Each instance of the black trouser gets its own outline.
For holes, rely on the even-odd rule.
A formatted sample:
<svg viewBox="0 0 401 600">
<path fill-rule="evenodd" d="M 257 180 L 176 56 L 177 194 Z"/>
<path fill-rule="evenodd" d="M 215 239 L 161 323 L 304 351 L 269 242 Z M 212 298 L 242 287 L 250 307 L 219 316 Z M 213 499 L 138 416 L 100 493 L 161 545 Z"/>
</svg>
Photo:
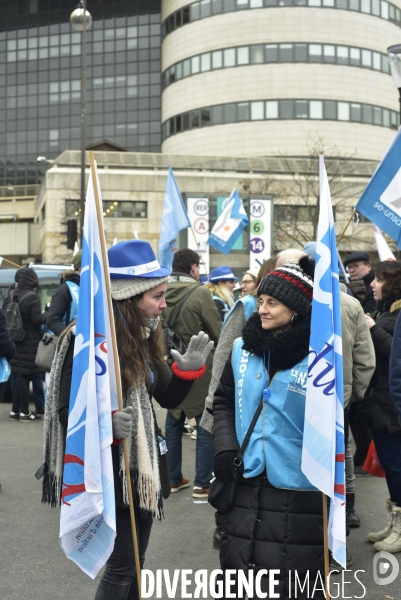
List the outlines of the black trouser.
<svg viewBox="0 0 401 600">
<path fill-rule="evenodd" d="M 95 600 L 139 600 L 138 585 L 136 575 L 135 561 L 133 545 L 133 540 L 130 513 L 128 509 L 116 508 L 116 537 L 113 551 L 106 564 L 106 568 L 96 591 Z M 145 516 L 140 516 L 136 518 L 136 523 L 140 564 L 141 568 L 143 567 L 145 555 L 149 540 L 152 526 L 152 516 L 150 514 Z"/>
<path fill-rule="evenodd" d="M 29 414 L 29 390 L 30 376 L 21 374 L 20 378 L 14 392 L 12 410 L 14 413 L 18 413 Z"/>
<path fill-rule="evenodd" d="M 361 466 L 364 464 L 372 438 L 371 430 L 367 425 L 358 422 L 357 416 L 358 406 L 363 401 L 356 401 L 351 404 L 349 408 L 349 421 L 356 448 L 354 456 L 354 462 L 355 466 Z"/>
</svg>

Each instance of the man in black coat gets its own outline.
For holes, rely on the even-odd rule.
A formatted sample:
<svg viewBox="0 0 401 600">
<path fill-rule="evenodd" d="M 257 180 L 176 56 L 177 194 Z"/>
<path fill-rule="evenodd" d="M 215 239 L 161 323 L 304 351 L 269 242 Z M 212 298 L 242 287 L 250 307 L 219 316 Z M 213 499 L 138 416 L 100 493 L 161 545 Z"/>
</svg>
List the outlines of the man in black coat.
<svg viewBox="0 0 401 600">
<path fill-rule="evenodd" d="M 60 336 L 66 327 L 76 316 L 76 308 L 78 303 L 79 295 L 81 261 L 82 251 L 79 251 L 73 258 L 73 262 L 74 270 L 67 270 L 62 275 L 62 282 L 52 298 L 49 309 L 47 319 L 47 323 L 48 327 L 56 336 Z M 72 284 L 69 287 L 68 283 Z"/>
<path fill-rule="evenodd" d="M 375 277 L 373 272 L 369 254 L 366 252 L 359 251 L 351 254 L 345 259 L 343 264 L 349 273 L 351 282 L 346 284 L 360 302 L 365 313 L 371 313 L 377 310 L 377 304 L 373 296 L 373 291 L 370 285 Z"/>
</svg>

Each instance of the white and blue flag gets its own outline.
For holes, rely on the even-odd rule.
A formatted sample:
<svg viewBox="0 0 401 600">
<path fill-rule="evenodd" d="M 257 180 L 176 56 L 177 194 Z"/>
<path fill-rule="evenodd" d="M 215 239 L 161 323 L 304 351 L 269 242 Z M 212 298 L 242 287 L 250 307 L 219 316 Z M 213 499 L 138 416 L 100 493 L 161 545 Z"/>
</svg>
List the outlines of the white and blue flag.
<svg viewBox="0 0 401 600">
<path fill-rule="evenodd" d="M 161 226 L 158 259 L 161 265 L 171 268 L 175 251 L 178 249 L 177 242 L 177 237 L 180 230 L 185 229 L 191 226 L 182 198 L 171 167 L 170 165 L 168 172 Z"/>
<path fill-rule="evenodd" d="M 238 194 L 235 188 L 230 196 L 224 201 L 221 214 L 217 220 L 211 232 L 207 243 L 212 246 L 224 254 L 228 254 L 245 227 L 248 225 L 249 221 L 248 217 L 243 206 L 242 200 Z"/>
<path fill-rule="evenodd" d="M 62 490 L 62 501 L 60 523 L 60 544 L 67 557 L 75 562 L 85 573 L 94 578 L 110 556 L 113 549 L 116 532 L 114 487 L 111 448 L 112 440 L 112 410 L 118 409 L 117 390 L 105 280 L 109 277 L 107 264 L 103 264 L 93 184 L 92 173 L 89 178 L 87 193 L 82 251 L 80 289 L 73 366 Z"/>
<path fill-rule="evenodd" d="M 372 177 L 356 206 L 356 210 L 361 213 L 379 228 L 386 233 L 397 242 L 398 248 L 401 248 L 401 128 L 400 128 L 387 152 Z"/>
<path fill-rule="evenodd" d="M 341 312 L 336 240 L 329 184 L 322 154 L 319 158 L 320 206 L 316 253 L 316 263 L 312 306 L 311 329 L 305 413 L 304 432 L 301 467 L 304 474 L 315 487 L 331 498 L 328 528 L 328 543 L 335 559 L 346 568 L 345 492 L 344 445 L 343 381 Z"/>
</svg>

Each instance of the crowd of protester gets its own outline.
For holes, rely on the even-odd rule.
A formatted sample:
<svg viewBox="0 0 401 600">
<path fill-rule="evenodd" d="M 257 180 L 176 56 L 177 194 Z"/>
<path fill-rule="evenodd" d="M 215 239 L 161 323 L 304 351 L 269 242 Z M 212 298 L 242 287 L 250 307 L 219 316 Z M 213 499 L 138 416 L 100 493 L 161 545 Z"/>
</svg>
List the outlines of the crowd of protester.
<svg viewBox="0 0 401 600">
<path fill-rule="evenodd" d="M 124 410 L 113 413 L 113 457 L 117 506 L 117 542 L 98 587 L 96 599 L 137 599 L 136 575 L 130 531 L 120 440 L 130 438 L 133 494 L 140 510 L 137 520 L 141 567 L 144 561 L 153 518 L 161 515 L 163 498 L 192 486 L 193 499 L 207 499 L 212 478 L 230 484 L 241 472 L 229 511 L 216 510 L 212 546 L 219 549 L 222 570 L 279 569 L 279 598 L 288 598 L 292 573 L 324 572 L 322 498 L 300 469 L 306 389 L 292 385 L 295 372 L 302 382 L 307 376 L 316 247 L 313 241 L 301 248 L 288 248 L 263 263 L 260 268 L 244 271 L 240 281 L 229 265 L 216 267 L 209 273 L 201 273 L 200 255 L 187 248 L 176 251 L 171 270 L 162 266 L 152 274 L 118 276 L 118 272 L 157 260 L 149 244 L 138 240 L 118 243 L 109 250 L 111 289 L 124 397 Z M 375 451 L 384 473 L 389 495 L 378 530 L 365 535 L 376 551 L 401 552 L 401 276 L 401 261 L 383 261 L 373 266 L 368 252 L 353 252 L 343 260 L 344 271 L 340 270 L 346 470 L 346 530 L 361 526 L 354 476 L 368 476 L 366 460 Z M 10 421 L 34 422 L 44 413 L 50 469 L 44 480 L 44 498 L 53 505 L 59 501 L 57 464 L 55 438 L 65 439 L 67 424 L 80 275 L 80 254 L 74 259 L 74 269 L 65 273 L 48 311 L 42 311 L 37 291 L 38 281 L 34 269 L 20 268 L 0 311 L 0 354 L 10 362 L 14 386 Z M 59 337 L 45 405 L 39 397 L 35 412 L 29 410 L 30 382 L 43 385 L 44 375 L 35 364 L 35 356 L 45 328 Z M 153 410 L 152 397 L 167 410 L 165 429 L 167 460 L 156 464 L 152 459 L 160 432 Z M 173 351 L 172 368 L 166 364 L 161 321 L 168 323 L 174 317 L 174 331 L 185 345 L 182 354 Z M 6 327 L 3 311 L 15 300 L 19 301 L 25 339 L 13 342 Z M 195 476 L 192 484 L 182 471 L 182 435 L 189 432 L 196 441 Z M 238 454 L 249 427 L 249 442 L 238 465 Z M 267 397 L 255 425 L 250 427 L 262 397 Z M 145 454 L 153 466 L 148 474 L 141 471 Z M 143 488 L 149 477 L 153 492 L 144 499 Z M 262 590 L 269 590 L 269 575 L 262 576 Z M 347 568 L 354 560 L 347 551 Z M 331 569 L 342 568 L 332 559 Z"/>
</svg>

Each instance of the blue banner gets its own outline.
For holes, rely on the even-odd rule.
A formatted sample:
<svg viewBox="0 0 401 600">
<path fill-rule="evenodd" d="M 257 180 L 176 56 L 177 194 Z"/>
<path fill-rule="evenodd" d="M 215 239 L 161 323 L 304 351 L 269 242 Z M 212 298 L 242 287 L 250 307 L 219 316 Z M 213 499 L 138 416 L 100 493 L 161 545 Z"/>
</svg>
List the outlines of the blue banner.
<svg viewBox="0 0 401 600">
<path fill-rule="evenodd" d="M 223 209 L 212 230 L 207 243 L 212 246 L 224 254 L 228 254 L 231 250 L 244 229 L 248 225 L 249 221 L 248 217 L 243 206 L 242 200 L 238 194 L 235 188 L 228 199 L 223 203 Z"/>
<path fill-rule="evenodd" d="M 178 249 L 177 242 L 177 237 L 180 230 L 191 226 L 182 198 L 171 167 L 169 167 L 162 218 L 158 258 L 160 265 L 171 268 L 175 251 Z"/>
<path fill-rule="evenodd" d="M 60 519 L 60 544 L 67 557 L 74 561 L 85 573 L 94 578 L 105 563 L 113 550 L 116 531 L 113 469 L 111 452 L 112 436 L 112 410 L 118 409 L 116 377 L 121 375 L 115 373 L 105 278 L 109 277 L 107 264 L 103 263 L 92 176 L 92 172 L 89 178 L 86 204 L 82 253 L 80 291 L 76 329 L 73 365 L 62 489 L 62 503 Z"/>
<path fill-rule="evenodd" d="M 390 147 L 376 170 L 369 183 L 357 204 L 356 209 L 373 223 L 395 240 L 401 250 L 401 128 L 394 139 Z"/>
</svg>

